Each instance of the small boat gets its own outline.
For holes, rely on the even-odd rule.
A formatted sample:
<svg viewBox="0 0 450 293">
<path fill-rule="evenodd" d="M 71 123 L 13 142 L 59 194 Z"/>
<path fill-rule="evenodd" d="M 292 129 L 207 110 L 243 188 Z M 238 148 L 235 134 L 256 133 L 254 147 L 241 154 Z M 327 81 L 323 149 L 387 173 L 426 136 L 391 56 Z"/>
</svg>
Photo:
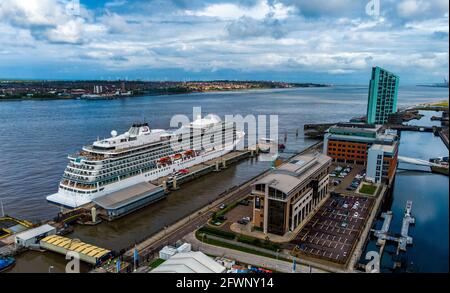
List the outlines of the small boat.
<svg viewBox="0 0 450 293">
<path fill-rule="evenodd" d="M 12 257 L 0 257 L 0 272 L 3 272 L 13 267 L 15 263 L 15 259 Z"/>
<path fill-rule="evenodd" d="M 172 157 L 174 161 L 176 161 L 182 159 L 182 155 L 178 153 L 178 154 L 173 155 Z"/>
<path fill-rule="evenodd" d="M 194 156 L 195 154 L 193 150 L 188 150 L 184 152 L 184 155 L 190 157 Z"/>
<path fill-rule="evenodd" d="M 167 164 L 171 162 L 171 161 L 170 157 L 164 157 L 160 159 L 159 158 L 158 163 L 163 164 Z"/>
</svg>

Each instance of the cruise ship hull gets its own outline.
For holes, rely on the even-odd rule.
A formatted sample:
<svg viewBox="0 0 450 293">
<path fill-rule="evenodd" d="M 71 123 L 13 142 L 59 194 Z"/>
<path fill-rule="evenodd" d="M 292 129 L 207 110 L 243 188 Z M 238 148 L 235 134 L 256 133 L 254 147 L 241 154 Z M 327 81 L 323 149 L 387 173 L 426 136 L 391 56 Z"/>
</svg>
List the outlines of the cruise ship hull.
<svg viewBox="0 0 450 293">
<path fill-rule="evenodd" d="M 233 143 L 233 147 L 225 148 L 217 150 L 213 150 L 185 160 L 184 161 L 176 162 L 167 166 L 151 170 L 147 172 L 112 183 L 104 187 L 104 190 L 98 192 L 94 195 L 82 194 L 77 194 L 61 189 L 56 193 L 46 197 L 47 201 L 51 203 L 69 208 L 76 208 L 88 204 L 94 199 L 142 182 L 149 182 L 168 175 L 178 170 L 188 168 L 219 157 L 231 152 L 236 146 L 242 138 L 240 138 Z"/>
</svg>

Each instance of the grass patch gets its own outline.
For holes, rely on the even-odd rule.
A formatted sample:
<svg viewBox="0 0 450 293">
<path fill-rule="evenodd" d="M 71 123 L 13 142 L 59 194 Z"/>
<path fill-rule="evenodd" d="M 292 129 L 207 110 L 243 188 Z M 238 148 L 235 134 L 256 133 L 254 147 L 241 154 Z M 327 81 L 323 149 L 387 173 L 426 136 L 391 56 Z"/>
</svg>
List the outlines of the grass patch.
<svg viewBox="0 0 450 293">
<path fill-rule="evenodd" d="M 158 258 L 158 259 L 155 260 L 150 263 L 149 266 L 150 267 L 153 269 L 157 267 L 163 263 L 164 262 L 166 261 L 163 259 Z"/>
<path fill-rule="evenodd" d="M 373 195 L 377 189 L 377 186 L 373 185 L 365 184 L 363 184 L 360 189 L 359 192 L 364 194 Z"/>
<path fill-rule="evenodd" d="M 448 101 L 443 101 L 435 103 L 430 104 L 433 106 L 445 107 L 449 107 L 449 101 L 447 100 Z"/>
<path fill-rule="evenodd" d="M 209 239 L 206 234 L 204 238 L 199 234 L 201 233 L 196 233 L 196 238 L 201 241 L 204 240 L 203 242 L 212 245 L 231 249 L 247 253 L 271 258 L 276 259 L 276 256 L 272 255 L 273 254 L 263 252 L 249 248 L 237 245 L 224 242 L 214 239 Z M 280 257 L 279 256 L 278 260 L 289 262 L 291 262 L 291 260 Z"/>
<path fill-rule="evenodd" d="M 224 238 L 231 240 L 235 239 L 235 234 L 231 232 L 225 231 L 211 227 L 205 226 L 199 229 L 198 232 L 206 234 L 208 234 Z"/>
<path fill-rule="evenodd" d="M 237 238 L 237 240 L 240 242 L 256 246 L 262 248 L 274 251 L 280 250 L 280 245 L 269 241 L 264 241 L 254 237 L 243 235 L 242 235 Z"/>
</svg>

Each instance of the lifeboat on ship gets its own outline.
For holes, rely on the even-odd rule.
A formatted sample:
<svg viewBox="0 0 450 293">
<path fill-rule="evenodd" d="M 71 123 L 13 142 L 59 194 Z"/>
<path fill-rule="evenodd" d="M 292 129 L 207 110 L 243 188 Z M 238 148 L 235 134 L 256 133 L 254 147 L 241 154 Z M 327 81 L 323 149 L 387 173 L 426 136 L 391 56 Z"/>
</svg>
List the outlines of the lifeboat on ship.
<svg viewBox="0 0 450 293">
<path fill-rule="evenodd" d="M 182 159 L 182 155 L 178 153 L 174 155 L 173 154 L 172 159 L 173 161 L 177 161 Z"/>
<path fill-rule="evenodd" d="M 192 150 L 188 150 L 184 152 L 184 155 L 188 157 L 192 157 L 195 156 L 195 152 Z"/>
<path fill-rule="evenodd" d="M 158 164 L 165 165 L 170 163 L 171 161 L 170 157 L 162 157 L 164 158 L 160 158 L 158 161 Z"/>
</svg>

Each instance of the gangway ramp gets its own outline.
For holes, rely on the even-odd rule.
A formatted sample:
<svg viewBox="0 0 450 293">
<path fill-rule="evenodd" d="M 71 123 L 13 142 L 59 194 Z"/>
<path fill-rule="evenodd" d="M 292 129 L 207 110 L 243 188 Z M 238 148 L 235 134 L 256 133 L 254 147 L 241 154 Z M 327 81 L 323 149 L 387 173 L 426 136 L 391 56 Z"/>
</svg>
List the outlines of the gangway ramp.
<svg viewBox="0 0 450 293">
<path fill-rule="evenodd" d="M 64 237 L 57 235 L 51 235 L 41 239 L 40 244 L 41 248 L 65 255 L 69 252 L 75 252 L 79 254 L 80 260 L 91 264 L 95 265 L 111 256 L 111 251 L 106 249 L 85 243 L 77 239 L 72 239 Z"/>
</svg>

